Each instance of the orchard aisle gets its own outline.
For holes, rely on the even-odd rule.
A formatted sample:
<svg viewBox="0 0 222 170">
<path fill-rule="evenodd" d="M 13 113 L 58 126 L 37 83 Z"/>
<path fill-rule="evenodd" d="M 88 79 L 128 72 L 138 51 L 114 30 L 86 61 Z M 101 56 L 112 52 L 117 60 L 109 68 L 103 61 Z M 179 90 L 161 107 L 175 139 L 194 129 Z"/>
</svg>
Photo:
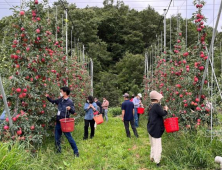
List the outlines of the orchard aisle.
<svg viewBox="0 0 222 170">
<path fill-rule="evenodd" d="M 135 138 L 131 130 L 131 140 L 126 137 L 124 126 L 122 122 L 120 117 L 113 117 L 109 114 L 109 121 L 97 126 L 95 137 L 86 141 L 82 141 L 83 135 L 83 123 L 78 124 L 75 128 L 75 131 L 73 132 L 73 136 L 76 142 L 80 152 L 80 158 L 74 159 L 72 151 L 66 139 L 63 136 L 62 152 L 64 153 L 61 155 L 56 155 L 56 158 L 50 157 L 50 153 L 48 153 L 49 159 L 49 164 L 52 163 L 54 168 L 59 168 L 59 167 L 67 169 L 77 169 L 81 170 L 86 169 L 96 169 L 100 170 L 102 169 L 106 170 L 115 169 L 130 169 L 134 170 L 141 169 L 154 169 L 156 164 L 152 164 L 149 160 L 149 141 L 147 132 L 145 127 L 138 128 L 139 138 Z M 46 152 L 49 152 L 54 145 L 46 146 L 51 149 L 46 149 Z M 46 157 L 48 154 L 42 151 L 42 154 L 45 154 Z M 144 123 L 142 126 L 146 126 Z"/>
</svg>

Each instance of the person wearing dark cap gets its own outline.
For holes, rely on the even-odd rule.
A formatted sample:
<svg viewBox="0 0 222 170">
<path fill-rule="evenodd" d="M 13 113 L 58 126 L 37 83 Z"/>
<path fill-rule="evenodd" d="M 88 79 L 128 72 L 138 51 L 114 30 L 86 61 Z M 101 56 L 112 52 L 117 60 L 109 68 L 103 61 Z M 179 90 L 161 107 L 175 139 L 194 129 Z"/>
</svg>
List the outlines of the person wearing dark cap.
<svg viewBox="0 0 222 170">
<path fill-rule="evenodd" d="M 122 96 L 124 97 L 124 102 L 122 104 L 122 120 L 124 123 L 125 128 L 128 139 L 129 138 L 131 137 L 129 129 L 129 122 L 131 125 L 131 129 L 132 127 L 135 136 L 138 137 L 139 137 L 134 123 L 134 106 L 133 101 L 132 103 L 129 99 L 129 95 L 130 94 L 126 93 Z"/>
</svg>

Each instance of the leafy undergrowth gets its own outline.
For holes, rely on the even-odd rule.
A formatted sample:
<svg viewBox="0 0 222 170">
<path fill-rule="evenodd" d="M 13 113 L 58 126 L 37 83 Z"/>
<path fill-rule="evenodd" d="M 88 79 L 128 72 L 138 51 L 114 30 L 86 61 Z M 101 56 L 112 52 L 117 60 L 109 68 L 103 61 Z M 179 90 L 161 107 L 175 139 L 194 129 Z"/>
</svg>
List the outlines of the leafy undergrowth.
<svg viewBox="0 0 222 170">
<path fill-rule="evenodd" d="M 150 149 L 148 136 L 146 128 L 147 119 L 144 115 L 140 117 L 140 127 L 138 128 L 139 138 L 135 138 L 133 134 L 131 139 L 126 138 L 124 127 L 120 117 L 112 117 L 110 113 L 109 117 L 109 121 L 97 126 L 95 137 L 86 141 L 82 141 L 83 135 L 83 123 L 79 123 L 75 128 L 73 135 L 79 149 L 80 154 L 80 158 L 74 158 L 72 149 L 63 135 L 62 142 L 62 154 L 56 154 L 54 151 L 54 139 L 48 139 L 42 148 L 37 153 L 33 154 L 29 152 L 20 145 L 17 144 L 13 146 L 8 143 L 0 144 L 0 169 L 15 170 L 20 170 L 31 169 L 35 170 L 44 169 L 50 170 L 48 169 L 83 170 L 144 170 L 157 169 L 154 163 L 149 162 L 149 157 Z M 163 145 L 162 165 L 160 169 L 215 169 L 220 167 L 214 163 L 214 157 L 222 152 L 222 143 L 215 139 L 211 144 L 210 138 L 204 136 L 204 133 L 201 131 L 195 134 L 181 131 L 174 134 L 164 134 L 162 141 Z"/>
</svg>

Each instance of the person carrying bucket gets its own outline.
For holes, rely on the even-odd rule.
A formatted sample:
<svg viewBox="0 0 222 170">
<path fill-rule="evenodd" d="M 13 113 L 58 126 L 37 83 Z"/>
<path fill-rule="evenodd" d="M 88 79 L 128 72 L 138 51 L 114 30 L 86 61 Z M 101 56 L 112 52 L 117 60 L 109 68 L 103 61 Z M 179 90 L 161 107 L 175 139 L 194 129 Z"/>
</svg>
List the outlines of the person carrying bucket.
<svg viewBox="0 0 222 170">
<path fill-rule="evenodd" d="M 84 135 L 83 140 L 87 140 L 88 138 L 88 130 L 89 124 L 91 128 L 91 132 L 90 136 L 91 140 L 93 138 L 95 133 L 95 130 L 94 125 L 95 127 L 94 112 L 98 111 L 97 110 L 97 106 L 95 102 L 94 103 L 94 98 L 92 96 L 88 96 L 88 97 L 84 106 L 85 115 L 84 119 L 85 123 L 84 128 Z"/>
<path fill-rule="evenodd" d="M 122 104 L 122 120 L 124 123 L 125 128 L 128 139 L 129 138 L 131 137 L 129 129 L 129 123 L 131 124 L 131 128 L 133 129 L 134 134 L 137 138 L 139 137 L 137 131 L 137 130 L 134 123 L 134 105 L 129 99 L 129 95 L 130 94 L 126 93 L 122 96 L 124 97 L 124 102 Z"/>
<path fill-rule="evenodd" d="M 60 94 L 61 98 L 54 100 L 50 99 L 48 94 L 46 94 L 47 100 L 53 104 L 59 105 L 58 106 L 58 112 L 56 118 L 55 137 L 55 142 L 56 148 L 58 153 L 61 153 L 61 148 L 60 143 L 61 145 L 61 139 L 62 133 L 64 133 L 64 134 L 68 140 L 74 152 L 74 156 L 77 157 L 79 157 L 79 152 L 75 141 L 71 135 L 71 132 L 62 132 L 61 127 L 60 120 L 66 117 L 67 118 L 69 118 L 69 114 L 66 113 L 68 112 L 75 115 L 75 110 L 73 101 L 69 98 L 70 90 L 68 87 L 62 87 L 60 90 Z"/>
<path fill-rule="evenodd" d="M 156 166 L 160 166 L 160 161 L 161 157 L 162 149 L 161 137 L 165 129 L 164 127 L 164 123 L 163 116 L 166 116 L 167 114 L 168 108 L 167 106 L 161 107 L 160 102 L 163 97 L 162 94 L 161 94 L 156 91 L 151 91 L 150 94 L 151 104 L 149 105 L 148 112 L 148 119 L 147 130 L 148 130 L 151 147 L 150 159 L 153 163 L 153 161 L 158 165 Z"/>
<path fill-rule="evenodd" d="M 137 109 L 142 106 L 140 105 L 142 104 L 141 101 L 142 96 L 140 92 L 136 97 L 135 96 L 133 100 L 134 108 L 134 118 L 136 129 L 139 125 L 139 114 L 137 113 Z"/>
</svg>

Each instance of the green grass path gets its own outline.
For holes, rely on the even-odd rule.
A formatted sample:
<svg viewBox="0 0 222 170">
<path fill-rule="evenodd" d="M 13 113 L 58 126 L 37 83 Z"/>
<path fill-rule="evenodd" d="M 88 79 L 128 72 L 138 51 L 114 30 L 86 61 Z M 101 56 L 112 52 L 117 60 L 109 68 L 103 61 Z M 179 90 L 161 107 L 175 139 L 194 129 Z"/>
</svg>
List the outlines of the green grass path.
<svg viewBox="0 0 222 170">
<path fill-rule="evenodd" d="M 211 170 L 219 169 L 219 165 L 214 163 L 215 156 L 220 155 L 221 157 L 222 146 L 222 142 L 215 137 L 213 141 L 211 142 L 209 137 L 206 136 L 206 129 L 201 130 L 201 129 L 196 132 L 184 131 L 180 130 L 179 132 L 170 134 L 164 133 L 162 140 L 163 150 L 161 165 L 161 168 L 157 168 L 155 164 L 149 161 L 150 148 L 148 134 L 146 128 L 147 118 L 144 114 L 140 118 L 140 126 L 138 129 L 139 138 L 134 137 L 131 129 L 131 139 L 127 138 L 126 135 L 123 123 L 120 117 L 113 117 L 110 113 L 109 117 L 109 121 L 97 126 L 95 138 L 84 141 L 83 138 L 83 132 L 84 124 L 83 120 L 76 125 L 75 130 L 72 134 L 77 144 L 80 154 L 80 158 L 75 158 L 72 150 L 67 140 L 63 134 L 62 141 L 62 154 L 55 153 L 54 139 L 50 137 L 46 139 L 43 146 L 34 155 L 23 145 L 18 142 L 14 144 L 9 142 L 4 143 L 0 142 L 0 170 L 153 170 L 157 169 L 168 170 Z"/>
<path fill-rule="evenodd" d="M 80 158 L 74 158 L 72 150 L 66 138 L 63 136 L 62 143 L 62 154 L 54 154 L 54 151 L 52 151 L 54 144 L 52 140 L 48 141 L 44 148 L 38 154 L 40 162 L 44 160 L 44 165 L 53 169 L 67 169 L 90 170 L 115 170 L 119 169 L 123 170 L 154 169 L 155 165 L 149 161 L 149 155 L 150 151 L 149 140 L 146 128 L 140 126 L 138 129 L 139 138 L 136 138 L 133 133 L 132 129 L 130 129 L 131 133 L 131 139 L 127 139 L 123 123 L 119 117 L 113 117 L 109 114 L 109 121 L 97 126 L 94 138 L 84 141 L 82 140 L 83 136 L 83 129 L 84 123 L 79 123 L 75 128 L 75 130 L 72 134 L 77 144 L 80 154 Z"/>
</svg>

